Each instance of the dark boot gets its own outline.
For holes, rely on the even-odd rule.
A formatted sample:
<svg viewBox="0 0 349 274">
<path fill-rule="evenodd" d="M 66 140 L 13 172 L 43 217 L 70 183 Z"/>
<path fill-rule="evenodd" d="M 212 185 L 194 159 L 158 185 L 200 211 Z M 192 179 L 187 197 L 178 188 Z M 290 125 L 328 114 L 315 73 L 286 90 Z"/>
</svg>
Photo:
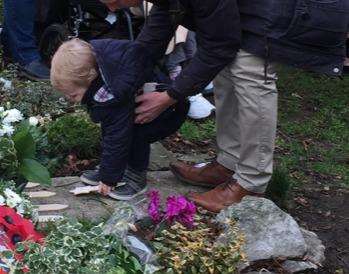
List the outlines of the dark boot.
<svg viewBox="0 0 349 274">
<path fill-rule="evenodd" d="M 20 67 L 21 73 L 22 75 L 31 80 L 42 81 L 49 81 L 50 79 L 50 71 L 48 67 L 46 65 L 39 61 L 34 61 L 24 66 L 22 66 Z"/>
</svg>

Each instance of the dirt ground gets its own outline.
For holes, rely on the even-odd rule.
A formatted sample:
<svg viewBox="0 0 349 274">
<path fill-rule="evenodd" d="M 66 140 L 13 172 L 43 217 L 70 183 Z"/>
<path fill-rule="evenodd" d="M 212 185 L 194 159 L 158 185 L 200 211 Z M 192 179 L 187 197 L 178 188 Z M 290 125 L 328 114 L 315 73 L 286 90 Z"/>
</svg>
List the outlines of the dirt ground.
<svg viewBox="0 0 349 274">
<path fill-rule="evenodd" d="M 336 187 L 330 188 L 324 188 L 321 184 L 308 186 L 307 184 L 307 188 L 293 189 L 291 195 L 293 196 L 293 200 L 288 210 L 291 215 L 298 221 L 301 226 L 318 234 L 318 235 L 323 242 L 326 248 L 326 260 L 322 269 L 315 273 L 328 273 L 345 274 L 349 273 L 349 190 Z"/>
</svg>

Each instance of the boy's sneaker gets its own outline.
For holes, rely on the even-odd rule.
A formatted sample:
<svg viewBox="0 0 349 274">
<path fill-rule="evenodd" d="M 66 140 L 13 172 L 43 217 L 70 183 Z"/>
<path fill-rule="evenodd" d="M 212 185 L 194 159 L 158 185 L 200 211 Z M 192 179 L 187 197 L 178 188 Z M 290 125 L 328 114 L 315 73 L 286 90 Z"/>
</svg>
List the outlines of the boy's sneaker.
<svg viewBox="0 0 349 274">
<path fill-rule="evenodd" d="M 147 189 L 146 185 L 140 186 L 135 187 L 127 183 L 123 185 L 116 188 L 108 194 L 109 197 L 114 199 L 124 201 L 128 201 L 142 194 L 146 193 Z"/>
<path fill-rule="evenodd" d="M 94 169 L 96 170 L 88 170 L 83 173 L 80 177 L 81 182 L 88 185 L 95 186 L 99 185 L 100 179 L 99 173 L 99 169 Z"/>
<path fill-rule="evenodd" d="M 143 194 L 147 191 L 146 182 L 146 171 L 139 171 L 132 169 L 128 167 L 126 170 L 124 175 L 122 179 L 123 185 L 115 188 L 109 195 L 111 198 L 119 200 L 126 201 L 130 200 L 138 196 L 139 195 Z"/>
</svg>

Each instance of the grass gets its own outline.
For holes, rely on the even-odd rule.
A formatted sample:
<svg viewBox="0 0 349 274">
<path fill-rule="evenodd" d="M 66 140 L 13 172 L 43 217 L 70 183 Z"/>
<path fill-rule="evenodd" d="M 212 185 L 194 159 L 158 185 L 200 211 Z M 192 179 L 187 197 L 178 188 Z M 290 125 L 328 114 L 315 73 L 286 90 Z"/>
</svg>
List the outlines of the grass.
<svg viewBox="0 0 349 274">
<path fill-rule="evenodd" d="M 194 121 L 190 120 L 185 121 L 185 122 L 180 129 L 179 132 L 183 138 L 192 141 L 201 141 L 209 139 L 214 138 L 215 134 L 216 134 L 215 121 L 212 119 L 206 119 L 202 122 L 198 121 Z"/>
<path fill-rule="evenodd" d="M 279 94 L 278 133 L 276 141 L 275 164 L 277 173 L 273 180 L 280 182 L 282 177 L 286 185 L 301 185 L 309 183 L 322 183 L 328 186 L 334 185 L 349 186 L 349 76 L 342 79 L 316 75 L 302 71 L 284 67 L 278 67 L 279 75 L 278 86 Z M 180 132 L 184 138 L 193 141 L 206 140 L 215 136 L 214 119 L 209 119 L 202 122 L 196 122 L 188 121 L 181 127 Z"/>
<path fill-rule="evenodd" d="M 279 91 L 279 121 L 276 158 L 277 165 L 287 169 L 292 179 L 292 183 L 308 182 L 313 181 L 325 183 L 328 185 L 337 184 L 349 186 L 349 76 L 342 79 L 315 75 L 301 71 L 282 67 L 279 71 L 278 87 Z"/>
</svg>

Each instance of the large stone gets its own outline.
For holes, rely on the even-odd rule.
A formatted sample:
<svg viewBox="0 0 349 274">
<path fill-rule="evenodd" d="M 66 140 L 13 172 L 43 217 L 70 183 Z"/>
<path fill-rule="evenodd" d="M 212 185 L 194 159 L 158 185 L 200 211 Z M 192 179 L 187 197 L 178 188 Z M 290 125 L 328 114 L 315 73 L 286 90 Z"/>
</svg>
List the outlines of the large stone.
<svg viewBox="0 0 349 274">
<path fill-rule="evenodd" d="M 303 258 L 307 249 L 306 244 L 301 231 L 295 220 L 288 214 L 284 212 L 271 201 L 263 198 L 248 196 L 243 199 L 241 203 L 231 206 L 220 213 L 216 218 L 222 222 L 225 218 L 236 218 L 242 231 L 244 232 L 246 239 L 245 252 L 250 263 L 263 260 L 283 258 Z"/>
<path fill-rule="evenodd" d="M 318 269 L 318 266 L 315 264 L 311 262 L 307 261 L 300 261 L 290 260 L 286 260 L 286 261 L 282 263 L 282 266 L 285 271 L 287 271 L 287 273 L 304 273 L 304 271 Z"/>
<path fill-rule="evenodd" d="M 321 265 L 325 259 L 324 251 L 325 253 L 325 247 L 322 242 L 315 233 L 301 228 L 301 231 L 306 243 L 307 249 L 306 253 L 302 261 L 297 260 L 297 261 L 292 260 L 288 260 L 282 263 L 282 267 L 287 271 L 293 273 L 302 273 L 307 270 L 318 269 Z"/>
<path fill-rule="evenodd" d="M 305 259 L 310 261 L 318 265 L 321 265 L 325 259 L 325 247 L 322 243 L 322 242 L 317 235 L 313 232 L 301 228 L 301 231 L 305 240 L 307 247 L 307 251 L 305 257 Z"/>
<path fill-rule="evenodd" d="M 157 142 L 151 145 L 151 149 L 150 162 L 148 169 L 148 170 L 153 171 L 168 170 L 169 168 L 169 164 L 174 161 L 175 161 L 176 158 L 174 154 L 166 149 L 161 143 Z"/>
</svg>

